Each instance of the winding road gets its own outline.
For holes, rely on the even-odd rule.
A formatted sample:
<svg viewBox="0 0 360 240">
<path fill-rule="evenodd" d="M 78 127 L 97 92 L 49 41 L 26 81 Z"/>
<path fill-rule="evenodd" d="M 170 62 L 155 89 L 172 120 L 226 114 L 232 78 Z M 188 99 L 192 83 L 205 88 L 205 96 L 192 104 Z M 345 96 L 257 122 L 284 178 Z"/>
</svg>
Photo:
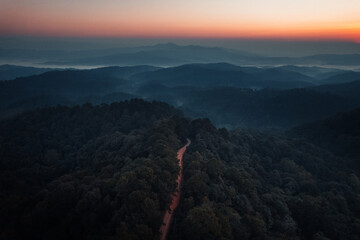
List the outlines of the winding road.
<svg viewBox="0 0 360 240">
<path fill-rule="evenodd" d="M 164 215 L 163 222 L 162 226 L 160 227 L 161 239 L 162 240 L 166 240 L 167 236 L 173 216 L 173 212 L 177 207 L 179 203 L 180 199 L 181 189 L 181 185 L 183 177 L 183 168 L 182 163 L 183 155 L 185 152 L 187 148 L 191 143 L 191 142 L 188 138 L 187 140 L 187 144 L 177 151 L 177 158 L 179 161 L 180 171 L 176 183 L 177 181 L 177 188 L 175 193 L 171 194 L 172 202 L 170 206 L 170 210 L 166 211 Z"/>
</svg>

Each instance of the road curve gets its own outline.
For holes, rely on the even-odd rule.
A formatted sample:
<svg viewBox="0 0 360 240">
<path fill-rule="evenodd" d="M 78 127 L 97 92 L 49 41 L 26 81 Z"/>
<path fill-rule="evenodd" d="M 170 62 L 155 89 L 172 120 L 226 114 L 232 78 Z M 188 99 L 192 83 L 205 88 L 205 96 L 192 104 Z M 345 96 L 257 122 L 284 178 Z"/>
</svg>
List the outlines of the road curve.
<svg viewBox="0 0 360 240">
<path fill-rule="evenodd" d="M 170 206 L 170 210 L 165 212 L 162 225 L 160 228 L 161 240 L 166 240 L 167 236 L 173 216 L 174 211 L 178 205 L 180 200 L 181 189 L 181 185 L 183 177 L 183 167 L 182 163 L 183 155 L 185 152 L 187 148 L 191 143 L 191 142 L 188 138 L 187 140 L 187 144 L 177 151 L 177 158 L 179 161 L 180 172 L 176 181 L 177 183 L 177 188 L 175 193 L 171 194 L 172 202 Z"/>
</svg>

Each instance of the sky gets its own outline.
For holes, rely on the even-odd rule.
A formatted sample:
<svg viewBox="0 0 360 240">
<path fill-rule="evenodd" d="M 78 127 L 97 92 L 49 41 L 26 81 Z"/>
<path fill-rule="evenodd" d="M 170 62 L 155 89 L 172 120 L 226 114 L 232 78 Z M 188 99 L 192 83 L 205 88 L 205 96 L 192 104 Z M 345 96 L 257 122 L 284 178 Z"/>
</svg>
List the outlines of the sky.
<svg viewBox="0 0 360 240">
<path fill-rule="evenodd" d="M 214 0 L 75 0 L 0 0 L 0 36 L 31 36 L 54 37 L 105 37 L 132 38 L 229 38 L 252 39 L 316 40 L 360 42 L 360 0 Z"/>
</svg>

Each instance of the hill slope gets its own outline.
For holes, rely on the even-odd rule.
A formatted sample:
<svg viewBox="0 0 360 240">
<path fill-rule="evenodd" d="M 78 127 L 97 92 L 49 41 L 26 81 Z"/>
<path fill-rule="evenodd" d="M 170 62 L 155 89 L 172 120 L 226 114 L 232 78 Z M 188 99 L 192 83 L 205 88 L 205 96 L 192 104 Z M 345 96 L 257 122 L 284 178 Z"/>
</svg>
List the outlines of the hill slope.
<svg viewBox="0 0 360 240">
<path fill-rule="evenodd" d="M 131 77 L 131 80 L 143 83 L 154 83 L 172 87 L 179 86 L 185 86 L 202 87 L 207 88 L 217 86 L 229 86 L 247 88 L 279 88 L 281 89 L 310 86 L 313 79 L 300 73 L 279 71 L 275 69 L 245 68 L 223 63 L 219 63 L 215 64 L 192 64 L 158 70 L 156 71 L 140 73 Z"/>
<path fill-rule="evenodd" d="M 354 81 L 345 83 L 337 84 L 329 84 L 312 87 L 312 89 L 318 92 L 325 92 L 334 94 L 345 97 L 354 99 L 355 101 L 359 101 L 360 99 L 360 93 L 359 95 L 360 89 L 360 80 L 356 81 Z"/>
<path fill-rule="evenodd" d="M 162 103 L 150 103 L 139 100 L 108 105 L 46 108 L 25 113 L 9 120 L 0 122 L 0 215 L 0 238 L 7 239 L 146 239 L 158 239 L 162 215 L 170 204 L 170 193 L 175 190 L 177 174 L 179 170 L 176 158 L 176 150 L 186 138 L 190 138 L 192 142 L 183 158 L 183 172 L 184 178 L 180 202 L 169 237 L 173 239 L 246 239 L 356 239 L 360 232 L 360 182 L 355 172 L 347 166 L 343 159 L 304 141 L 242 129 L 231 131 L 217 129 L 206 119 L 189 120 L 182 117 L 180 112 Z"/>
<path fill-rule="evenodd" d="M 183 107 L 185 113 L 192 117 L 209 117 L 218 126 L 236 127 L 241 126 L 267 128 L 282 128 L 293 127 L 300 124 L 330 116 L 338 112 L 349 110 L 360 105 L 359 93 L 360 89 L 356 82 L 337 85 L 324 85 L 313 87 L 313 83 L 318 81 L 300 73 L 290 71 L 283 68 L 266 68 L 244 67 L 223 63 L 192 64 L 169 68 L 160 68 L 148 66 L 120 67 L 112 67 L 83 70 L 50 71 L 43 74 L 9 81 L 0 82 L 0 118 L 6 118 L 24 110 L 49 105 L 65 104 L 70 105 L 81 104 L 88 102 L 95 104 L 108 103 L 136 98 L 164 101 L 175 106 Z M 311 89 L 289 89 L 287 88 L 310 86 Z M 261 89 L 256 91 L 242 88 Z M 262 89 L 268 87 L 272 89 Z"/>
<path fill-rule="evenodd" d="M 29 67 L 10 65 L 1 65 L 0 68 L 0 81 L 8 80 L 17 78 L 18 77 L 25 77 L 33 75 L 41 74 L 48 71 L 54 70 L 55 69 L 47 68 L 39 68 Z"/>
<path fill-rule="evenodd" d="M 308 89 L 275 90 L 271 89 L 256 90 L 227 87 L 221 87 L 209 89 L 201 89 L 189 87 L 183 87 L 169 88 L 162 85 L 148 85 L 142 87 L 137 94 L 149 99 L 162 100 L 182 108 L 186 115 L 193 117 L 207 117 L 211 119 L 216 126 L 224 126 L 232 128 L 237 127 L 249 127 L 265 129 L 294 127 L 300 124 L 328 117 L 339 112 L 349 110 L 360 104 L 350 98 L 328 93 L 319 92 Z"/>
<path fill-rule="evenodd" d="M 179 169 L 176 157 L 176 152 L 181 140 L 173 133 L 171 127 L 161 122 L 180 112 L 163 103 L 150 103 L 139 100 L 95 107 L 88 104 L 71 108 L 65 107 L 47 108 L 25 113 L 11 120 L 0 122 L 0 215 L 0 239 L 103 239 L 122 236 L 126 238 L 135 237 L 139 239 L 153 239 L 157 237 L 163 214 L 171 203 L 170 194 L 176 190 L 176 181 Z"/>
<path fill-rule="evenodd" d="M 145 71 L 149 71 L 158 69 L 157 67 L 147 66 L 137 66 L 135 67 L 114 67 L 100 68 L 88 70 L 67 70 L 51 71 L 38 75 L 28 77 L 18 78 L 14 80 L 0 82 L 0 115 L 11 115 L 11 112 L 17 112 L 26 109 L 40 106 L 51 105 L 50 103 L 58 104 L 73 103 L 83 103 L 85 98 L 89 99 L 89 95 L 99 99 L 89 101 L 94 103 L 101 102 L 101 98 L 106 98 L 105 95 L 127 91 L 131 88 L 132 84 L 126 79 L 133 74 Z M 132 95 L 123 93 L 121 98 L 115 99 L 128 99 L 133 97 Z M 49 102 L 45 101 L 33 101 L 40 98 L 49 99 Z"/>
<path fill-rule="evenodd" d="M 344 72 L 346 73 L 342 73 L 334 75 L 328 78 L 322 80 L 321 83 L 324 84 L 338 84 L 360 80 L 360 72 Z"/>
<path fill-rule="evenodd" d="M 331 151 L 338 155 L 348 157 L 354 159 L 354 163 L 359 171 L 360 169 L 360 161 L 359 163 L 360 155 L 360 108 L 347 112 L 343 112 L 329 118 L 310 123 L 294 128 L 291 132 L 294 136 L 303 137 L 314 143 Z"/>
</svg>

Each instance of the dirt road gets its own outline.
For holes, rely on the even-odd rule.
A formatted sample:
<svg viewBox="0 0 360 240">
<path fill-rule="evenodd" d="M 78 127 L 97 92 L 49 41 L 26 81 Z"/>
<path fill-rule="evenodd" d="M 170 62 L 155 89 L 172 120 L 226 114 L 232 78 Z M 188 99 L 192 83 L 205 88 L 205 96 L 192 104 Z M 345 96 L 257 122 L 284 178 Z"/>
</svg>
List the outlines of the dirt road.
<svg viewBox="0 0 360 240">
<path fill-rule="evenodd" d="M 183 168 L 182 163 L 183 155 L 185 152 L 187 148 L 191 143 L 192 142 L 188 139 L 187 138 L 187 143 L 185 146 L 178 150 L 177 154 L 177 158 L 179 161 L 180 171 L 177 180 L 177 190 L 175 193 L 171 194 L 172 202 L 170 206 L 170 211 L 166 211 L 164 215 L 163 221 L 163 225 L 160 227 L 161 239 L 162 240 L 166 240 L 167 236 L 169 230 L 173 215 L 174 210 L 175 210 L 179 203 L 180 199 L 182 178 L 183 178 Z"/>
</svg>

